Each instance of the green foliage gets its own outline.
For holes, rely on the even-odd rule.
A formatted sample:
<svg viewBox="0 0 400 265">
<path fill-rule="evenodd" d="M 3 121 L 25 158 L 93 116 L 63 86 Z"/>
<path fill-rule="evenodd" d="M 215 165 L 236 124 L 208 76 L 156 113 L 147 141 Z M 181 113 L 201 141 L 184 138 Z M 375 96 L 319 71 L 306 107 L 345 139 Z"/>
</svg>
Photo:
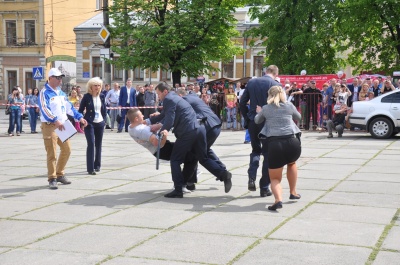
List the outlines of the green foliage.
<svg viewBox="0 0 400 265">
<path fill-rule="evenodd" d="M 156 69 L 160 67 L 164 69 L 169 69 L 174 73 L 179 75 L 179 79 L 172 82 L 180 82 L 180 73 L 193 76 L 215 70 L 211 65 L 211 61 L 230 61 L 233 56 L 242 52 L 240 46 L 235 44 L 231 39 L 239 34 L 235 28 L 235 20 L 232 14 L 235 8 L 244 4 L 239 0 L 174 0 L 116 0 L 110 10 L 110 16 L 114 21 L 110 30 L 113 41 L 112 50 L 121 56 L 113 63 L 127 69 L 136 67 Z"/>
<path fill-rule="evenodd" d="M 351 50 L 349 57 L 349 63 L 355 67 L 355 73 L 362 70 L 385 71 L 389 74 L 394 70 L 400 70 L 400 6 L 398 0 L 345 0 L 340 6 L 338 15 L 340 22 L 338 25 L 343 36 L 348 40 L 345 47 Z"/>
<path fill-rule="evenodd" d="M 335 72 L 341 68 L 345 62 L 342 58 L 337 57 L 337 49 L 341 42 L 337 37 L 337 31 L 334 14 L 337 7 L 337 1 L 332 0 L 272 0 L 262 1 L 258 0 L 257 3 L 267 5 L 267 8 L 252 7 L 251 12 L 253 18 L 258 18 L 261 24 L 259 28 L 253 29 L 251 33 L 254 36 L 260 36 L 265 39 L 266 53 L 266 65 L 273 64 L 277 65 L 280 69 L 280 73 L 289 74 L 299 74 L 302 69 L 306 69 L 308 74 L 330 73 Z"/>
</svg>

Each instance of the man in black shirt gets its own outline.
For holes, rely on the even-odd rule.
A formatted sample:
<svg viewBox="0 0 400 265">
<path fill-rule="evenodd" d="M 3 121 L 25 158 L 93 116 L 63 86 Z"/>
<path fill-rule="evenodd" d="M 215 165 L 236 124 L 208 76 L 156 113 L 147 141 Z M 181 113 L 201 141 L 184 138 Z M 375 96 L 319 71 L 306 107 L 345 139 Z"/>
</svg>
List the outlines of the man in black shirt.
<svg viewBox="0 0 400 265">
<path fill-rule="evenodd" d="M 329 136 L 328 134 L 327 138 L 333 138 L 332 130 L 333 131 L 334 130 L 338 132 L 338 137 L 342 137 L 343 132 L 344 130 L 345 120 L 347 113 L 347 105 L 344 103 L 340 105 L 335 105 L 334 110 L 335 108 L 335 115 L 333 119 L 334 120 L 329 120 L 327 121 L 327 125 Z"/>
<path fill-rule="evenodd" d="M 312 80 L 310 82 L 310 87 L 304 90 L 303 95 L 303 99 L 306 103 L 306 117 L 305 130 L 309 130 L 310 122 L 310 115 L 312 115 L 313 125 L 313 130 L 316 130 L 317 126 L 317 119 L 318 105 L 322 100 L 322 95 L 320 90 L 316 88 L 316 82 Z"/>
</svg>

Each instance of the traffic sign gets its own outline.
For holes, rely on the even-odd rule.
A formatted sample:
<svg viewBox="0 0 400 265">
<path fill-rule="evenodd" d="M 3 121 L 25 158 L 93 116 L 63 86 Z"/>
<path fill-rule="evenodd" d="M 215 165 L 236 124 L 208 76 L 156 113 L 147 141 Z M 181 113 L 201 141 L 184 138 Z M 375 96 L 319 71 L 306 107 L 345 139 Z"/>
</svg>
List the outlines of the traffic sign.
<svg viewBox="0 0 400 265">
<path fill-rule="evenodd" d="M 40 80 L 44 78 L 43 75 L 43 67 L 33 67 L 33 79 L 36 80 Z"/>
<path fill-rule="evenodd" d="M 103 42 L 107 42 L 105 41 L 109 38 L 110 34 L 106 27 L 104 26 L 103 25 L 98 34 L 103 41 Z"/>
</svg>

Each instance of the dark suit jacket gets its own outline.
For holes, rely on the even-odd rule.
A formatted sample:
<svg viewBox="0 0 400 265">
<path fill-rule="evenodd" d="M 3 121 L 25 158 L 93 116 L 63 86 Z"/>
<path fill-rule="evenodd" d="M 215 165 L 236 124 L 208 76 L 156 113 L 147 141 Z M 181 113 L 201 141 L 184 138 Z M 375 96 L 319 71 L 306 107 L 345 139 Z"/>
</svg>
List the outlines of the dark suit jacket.
<svg viewBox="0 0 400 265">
<path fill-rule="evenodd" d="M 89 123 L 93 123 L 93 121 L 95 117 L 95 108 L 92 95 L 88 93 L 85 93 L 83 97 L 78 111 L 83 114 L 84 110 L 86 110 L 84 115 L 84 119 Z M 101 114 L 104 120 L 106 120 L 106 110 L 105 97 L 101 94 L 100 93 L 101 109 Z"/>
<path fill-rule="evenodd" d="M 352 84 L 350 85 L 348 85 L 348 87 L 350 91 L 352 94 L 348 99 L 347 105 L 350 106 L 352 105 L 353 101 L 354 89 L 354 85 Z M 358 92 L 357 92 L 359 95 L 361 88 L 359 86 L 355 86 L 358 87 Z"/>
<path fill-rule="evenodd" d="M 282 85 L 276 81 L 269 76 L 262 76 L 264 77 L 250 79 L 242 96 L 240 100 L 240 110 L 243 116 L 248 119 L 253 120 L 256 115 L 256 109 L 257 105 L 262 107 L 267 104 L 268 92 L 271 86 L 278 85 Z M 247 103 L 250 99 L 250 109 L 247 108 Z"/>
<path fill-rule="evenodd" d="M 120 91 L 119 102 L 119 106 L 126 106 L 128 99 L 127 90 L 126 86 L 123 86 Z M 129 105 L 130 107 L 137 106 L 136 101 L 136 90 L 133 86 L 132 88 L 131 86 L 130 93 L 129 97 L 130 101 Z"/>
<path fill-rule="evenodd" d="M 172 127 L 174 128 L 173 133 L 175 134 L 176 138 L 180 138 L 187 133 L 192 133 L 194 129 L 198 128 L 199 126 L 195 112 L 188 102 L 179 96 L 174 92 L 169 92 L 166 96 L 163 101 L 163 109 L 160 115 L 149 118 L 152 124 L 159 122 L 163 120 L 163 125 L 160 131 L 165 130 L 169 131 Z"/>
<path fill-rule="evenodd" d="M 221 125 L 221 121 L 218 117 L 211 109 L 208 105 L 205 104 L 203 100 L 199 98 L 196 94 L 189 94 L 186 96 L 182 98 L 187 101 L 191 106 L 194 110 L 198 119 L 201 119 L 206 118 L 205 125 L 207 131 L 210 129 Z"/>
</svg>

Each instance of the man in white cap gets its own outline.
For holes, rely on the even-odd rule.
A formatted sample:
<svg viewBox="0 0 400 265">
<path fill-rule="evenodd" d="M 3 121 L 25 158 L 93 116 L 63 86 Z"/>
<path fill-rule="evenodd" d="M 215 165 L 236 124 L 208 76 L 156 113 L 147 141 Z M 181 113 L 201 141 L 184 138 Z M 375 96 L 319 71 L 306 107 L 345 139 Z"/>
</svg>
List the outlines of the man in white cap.
<svg viewBox="0 0 400 265">
<path fill-rule="evenodd" d="M 50 189 L 58 189 L 57 182 L 61 182 L 63 184 L 68 184 L 72 183 L 64 176 L 64 170 L 69 158 L 71 152 L 69 140 L 62 142 L 55 133 L 55 129 L 64 130 L 64 123 L 68 120 L 67 113 L 86 126 L 87 122 L 79 112 L 73 107 L 72 103 L 68 101 L 68 97 L 60 88 L 62 81 L 63 74 L 56 68 L 52 68 L 48 74 L 48 81 L 40 92 L 39 97 L 39 105 L 41 112 L 41 128 L 43 136 L 45 149 L 47 154 L 47 158 L 48 180 Z M 60 153 L 57 161 L 56 152 L 56 148 L 58 144 L 60 147 Z"/>
</svg>

